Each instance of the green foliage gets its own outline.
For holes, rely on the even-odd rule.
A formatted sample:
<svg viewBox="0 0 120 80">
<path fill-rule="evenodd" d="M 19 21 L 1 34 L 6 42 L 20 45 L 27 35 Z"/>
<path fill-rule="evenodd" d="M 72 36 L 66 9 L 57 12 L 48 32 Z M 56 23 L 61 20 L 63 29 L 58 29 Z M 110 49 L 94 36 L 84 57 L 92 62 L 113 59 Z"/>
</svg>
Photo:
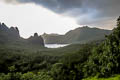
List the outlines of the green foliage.
<svg viewBox="0 0 120 80">
<path fill-rule="evenodd" d="M 81 80 L 120 80 L 120 75 L 116 75 L 116 76 L 108 78 L 103 78 L 91 77 L 83 79 Z"/>
<path fill-rule="evenodd" d="M 90 51 L 93 46 L 92 44 L 85 44 L 87 45 L 83 45 L 81 49 L 80 47 L 80 50 L 76 52 L 67 54 L 62 57 L 62 59 L 60 59 L 59 63 L 54 64 L 51 70 L 51 74 L 54 80 L 79 80 L 83 78 L 83 74 L 82 70 L 84 63 L 87 59 L 88 57 L 91 53 L 91 51 Z"/>
<path fill-rule="evenodd" d="M 20 72 L 16 72 L 16 70 L 15 66 L 10 66 L 12 67 L 9 67 L 10 72 L 6 74 L 2 73 L 0 73 L 0 80 L 52 80 L 52 79 L 48 73 L 49 72 L 43 71 L 41 71 L 35 74 L 36 73 L 31 72 L 23 73 L 23 74 Z"/>
<path fill-rule="evenodd" d="M 93 49 L 92 54 L 89 58 L 87 62 L 86 61 L 86 65 L 84 65 L 84 69 L 85 77 L 90 76 L 96 76 L 94 75 L 98 74 L 98 77 L 107 77 L 113 74 L 117 74 L 120 73 L 120 53 L 119 55 L 120 51 L 120 20 L 119 20 L 120 18 L 119 18 L 117 24 L 118 27 L 113 30 L 113 33 L 107 36 L 106 35 L 106 40 L 101 44 L 97 47 Z"/>
<path fill-rule="evenodd" d="M 32 72 L 28 72 L 23 74 L 19 72 L 13 73 L 15 74 L 11 73 L 5 74 L 4 73 L 0 74 L 0 80 L 53 80 L 48 74 L 47 72 L 41 71 L 42 72 L 37 72 L 39 73 L 35 74 Z"/>
<path fill-rule="evenodd" d="M 118 75 L 114 77 L 111 77 L 109 76 L 112 76 L 116 74 L 120 74 L 120 28 L 120 16 L 119 19 L 117 21 L 117 25 L 118 27 L 113 30 L 113 33 L 107 36 L 105 41 L 100 43 L 101 44 L 94 42 L 95 43 L 83 44 L 78 44 L 70 45 L 66 47 L 56 49 L 52 49 L 42 48 L 38 49 L 38 47 L 23 47 L 23 45 L 18 47 L 18 46 L 13 45 L 11 46 L 4 45 L 0 46 L 0 80 L 83 80 L 120 80 L 120 76 Z M 110 78 L 105 78 L 108 77 L 110 77 Z"/>
<path fill-rule="evenodd" d="M 11 72 L 15 72 L 16 68 L 15 70 L 15 66 L 11 66 L 10 68 L 9 66 L 9 71 Z"/>
</svg>

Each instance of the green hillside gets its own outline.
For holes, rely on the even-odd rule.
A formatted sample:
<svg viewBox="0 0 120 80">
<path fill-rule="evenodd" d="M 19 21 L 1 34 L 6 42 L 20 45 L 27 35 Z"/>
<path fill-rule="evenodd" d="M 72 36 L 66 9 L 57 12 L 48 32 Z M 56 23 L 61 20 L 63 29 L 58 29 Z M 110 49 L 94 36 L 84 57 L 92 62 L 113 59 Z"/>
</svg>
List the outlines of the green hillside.
<svg viewBox="0 0 120 80">
<path fill-rule="evenodd" d="M 97 41 L 90 42 L 86 44 L 73 44 L 65 47 L 59 48 L 54 49 L 56 48 L 51 49 L 43 47 L 42 49 L 41 47 L 34 45 L 37 41 L 36 42 L 36 38 L 34 43 L 34 37 L 37 37 L 38 39 L 38 35 L 36 33 L 31 39 L 32 44 L 27 46 L 26 45 L 26 44 L 19 45 L 15 45 L 11 44 L 12 45 L 4 44 L 0 44 L 0 80 L 119 80 L 120 78 L 120 16 L 117 21 L 117 27 L 112 30 L 114 31 L 110 34 L 105 36 L 105 40 L 101 41 L 101 39 L 99 42 Z"/>
<path fill-rule="evenodd" d="M 104 40 L 105 39 L 105 35 L 107 35 L 111 33 L 112 31 L 111 30 L 107 30 L 96 28 L 92 28 L 85 26 L 84 27 L 80 27 L 75 29 L 68 32 L 64 35 L 60 35 L 56 34 L 58 35 L 48 34 L 43 34 L 42 36 L 44 39 L 46 44 L 63 44 L 78 43 L 82 43 L 80 44 L 87 43 L 93 41 L 100 40 Z"/>
</svg>

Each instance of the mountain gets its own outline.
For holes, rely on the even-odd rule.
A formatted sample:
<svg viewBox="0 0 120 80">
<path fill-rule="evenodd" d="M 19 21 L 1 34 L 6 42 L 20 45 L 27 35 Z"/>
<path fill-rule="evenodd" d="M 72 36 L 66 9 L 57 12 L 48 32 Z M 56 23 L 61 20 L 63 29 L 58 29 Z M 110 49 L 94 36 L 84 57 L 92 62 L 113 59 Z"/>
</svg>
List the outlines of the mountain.
<svg viewBox="0 0 120 80">
<path fill-rule="evenodd" d="M 61 40 L 63 39 L 63 35 L 55 34 L 48 34 L 44 33 L 42 36 L 45 42 L 45 43 L 50 44 L 63 43 Z"/>
<path fill-rule="evenodd" d="M 44 33 L 42 36 L 44 39 L 46 44 L 63 44 L 78 43 L 85 43 L 93 41 L 101 40 L 105 39 L 105 35 L 107 35 L 111 33 L 113 31 L 109 30 L 102 29 L 96 28 L 91 28 L 87 26 L 82 26 L 84 27 L 80 27 L 73 30 L 71 30 L 64 35 L 60 35 L 56 34 L 58 35 L 48 34 Z"/>
<path fill-rule="evenodd" d="M 16 41 L 20 39 L 19 31 L 17 27 L 13 27 L 9 28 L 3 23 L 1 24 L 0 22 L 0 43 L 4 43 L 14 41 Z"/>
<path fill-rule="evenodd" d="M 42 37 L 40 36 L 37 35 L 39 34 L 35 33 L 34 36 L 29 37 L 28 39 L 29 43 L 37 45 L 39 44 L 44 45 L 44 41 Z"/>
<path fill-rule="evenodd" d="M 39 37 L 37 33 L 35 33 L 34 36 L 29 37 L 31 38 L 26 39 L 22 38 L 21 36 L 20 38 L 19 29 L 16 27 L 12 27 L 8 28 L 4 23 L 0 23 L 0 44 L 8 44 L 6 45 L 11 44 L 20 44 L 29 45 L 40 46 L 44 46 L 44 41 L 42 37 L 40 35 Z"/>
</svg>

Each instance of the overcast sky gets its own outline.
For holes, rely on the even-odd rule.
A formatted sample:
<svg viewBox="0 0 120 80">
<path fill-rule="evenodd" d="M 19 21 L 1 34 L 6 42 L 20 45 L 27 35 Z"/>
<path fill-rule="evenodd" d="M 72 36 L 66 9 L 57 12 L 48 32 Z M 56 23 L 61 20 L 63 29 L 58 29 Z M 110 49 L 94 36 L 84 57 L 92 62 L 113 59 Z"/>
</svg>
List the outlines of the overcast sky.
<svg viewBox="0 0 120 80">
<path fill-rule="evenodd" d="M 72 29 L 83 26 L 83 25 L 87 25 L 92 27 L 96 27 L 106 29 L 113 29 L 115 26 L 116 20 L 119 15 L 120 17 L 120 0 L 0 0 L 0 22 L 3 22 L 9 26 L 14 26 L 19 28 L 21 36 L 26 38 L 36 32 L 40 34 L 39 35 L 43 34 L 44 32 L 49 33 L 56 33 L 63 34 Z"/>
</svg>

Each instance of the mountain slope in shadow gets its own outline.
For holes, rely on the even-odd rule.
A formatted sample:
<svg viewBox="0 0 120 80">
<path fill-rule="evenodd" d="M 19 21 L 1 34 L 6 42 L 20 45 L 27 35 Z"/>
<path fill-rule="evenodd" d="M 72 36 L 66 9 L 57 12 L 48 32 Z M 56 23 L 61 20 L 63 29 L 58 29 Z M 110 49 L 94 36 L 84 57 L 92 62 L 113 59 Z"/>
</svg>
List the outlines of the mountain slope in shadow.
<svg viewBox="0 0 120 80">
<path fill-rule="evenodd" d="M 64 35 L 52 34 L 48 34 L 44 33 L 42 36 L 44 39 L 46 44 L 66 44 L 77 43 L 81 43 L 81 44 L 93 41 L 102 40 L 106 39 L 105 38 L 105 35 L 107 35 L 111 33 L 112 31 L 111 30 L 107 30 L 96 28 L 91 28 L 87 26 L 83 26 L 85 27 L 80 27 L 75 29 L 68 32 Z"/>
<path fill-rule="evenodd" d="M 8 44 L 14 45 L 18 45 L 16 44 L 23 45 L 27 45 L 40 46 L 44 46 L 44 41 L 42 37 L 40 35 L 39 37 L 37 33 L 34 34 L 34 36 L 32 36 L 27 39 L 22 38 L 19 33 L 19 29 L 16 27 L 12 27 L 8 28 L 4 23 L 0 23 L 0 44 L 5 44 L 10 45 Z"/>
</svg>

